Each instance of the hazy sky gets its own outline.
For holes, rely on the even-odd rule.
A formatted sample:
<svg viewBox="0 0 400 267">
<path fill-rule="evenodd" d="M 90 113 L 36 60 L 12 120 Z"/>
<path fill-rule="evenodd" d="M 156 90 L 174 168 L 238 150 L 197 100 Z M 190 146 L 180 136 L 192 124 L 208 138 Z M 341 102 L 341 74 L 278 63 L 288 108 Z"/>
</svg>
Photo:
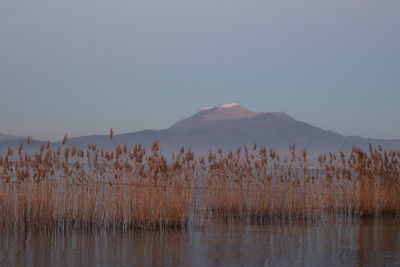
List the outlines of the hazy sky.
<svg viewBox="0 0 400 267">
<path fill-rule="evenodd" d="M 168 127 L 176 121 L 189 116 L 205 106 L 236 102 L 253 111 L 283 111 L 299 120 L 347 135 L 384 138 L 400 138 L 400 0 L 336 0 L 332 1 L 310 0 L 241 0 L 170 0 L 166 1 L 102 0 L 0 0 L 0 132 L 21 135 L 30 135 L 39 139 L 58 139 L 67 134 L 71 136 L 108 132 L 111 127 L 118 133 L 135 131 L 147 128 L 159 129 Z"/>
</svg>

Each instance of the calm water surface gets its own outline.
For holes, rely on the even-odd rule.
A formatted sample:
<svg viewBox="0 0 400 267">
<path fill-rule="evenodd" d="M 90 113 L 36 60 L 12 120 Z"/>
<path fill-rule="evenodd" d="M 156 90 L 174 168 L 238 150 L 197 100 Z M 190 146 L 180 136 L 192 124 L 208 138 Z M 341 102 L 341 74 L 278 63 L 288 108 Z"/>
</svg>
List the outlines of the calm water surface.
<svg viewBox="0 0 400 267">
<path fill-rule="evenodd" d="M 367 220 L 355 223 L 326 223 L 302 225 L 278 224 L 262 226 L 213 224 L 203 228 L 193 228 L 186 231 L 108 233 L 38 234 L 17 234 L 10 232 L 0 232 L 0 266 L 7 266 L 400 266 L 400 220 L 392 219 L 381 219 L 379 220 Z"/>
</svg>

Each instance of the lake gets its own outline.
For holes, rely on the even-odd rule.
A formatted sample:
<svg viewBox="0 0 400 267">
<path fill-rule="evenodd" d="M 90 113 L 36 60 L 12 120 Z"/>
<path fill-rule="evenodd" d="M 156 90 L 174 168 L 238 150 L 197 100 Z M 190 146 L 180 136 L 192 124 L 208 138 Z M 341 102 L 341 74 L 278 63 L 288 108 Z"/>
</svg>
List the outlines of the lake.
<svg viewBox="0 0 400 267">
<path fill-rule="evenodd" d="M 0 266 L 7 266 L 400 266 L 400 219 L 386 218 L 384 219 L 365 219 L 357 222 L 339 223 L 279 224 L 260 225 L 212 223 L 202 227 L 191 227 L 187 230 L 140 232 L 99 232 L 49 233 L 14 233 L 10 231 L 0 232 Z"/>
</svg>

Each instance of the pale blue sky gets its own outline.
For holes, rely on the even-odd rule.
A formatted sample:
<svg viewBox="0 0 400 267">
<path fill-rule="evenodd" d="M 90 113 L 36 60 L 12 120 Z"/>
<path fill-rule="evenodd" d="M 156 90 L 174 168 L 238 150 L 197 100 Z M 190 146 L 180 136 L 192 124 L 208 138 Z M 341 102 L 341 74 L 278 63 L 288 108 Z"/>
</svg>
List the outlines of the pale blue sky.
<svg viewBox="0 0 400 267">
<path fill-rule="evenodd" d="M 191 115 L 205 106 L 236 102 L 253 111 L 283 111 L 299 120 L 347 135 L 382 138 L 400 138 L 399 100 L 400 96 L 400 0 L 338 0 L 332 1 L 310 0 L 204 0 L 200 1 L 182 0 L 156 1 L 112 0 L 71 0 L 67 1 L 47 0 L 1 0 L 0 8 L 0 132 L 21 135 L 30 135 L 39 139 L 58 139 L 67 134 L 71 136 L 108 133 L 111 127 L 118 133 L 137 131 L 146 128 L 159 129 L 166 128 L 178 120 Z"/>
</svg>

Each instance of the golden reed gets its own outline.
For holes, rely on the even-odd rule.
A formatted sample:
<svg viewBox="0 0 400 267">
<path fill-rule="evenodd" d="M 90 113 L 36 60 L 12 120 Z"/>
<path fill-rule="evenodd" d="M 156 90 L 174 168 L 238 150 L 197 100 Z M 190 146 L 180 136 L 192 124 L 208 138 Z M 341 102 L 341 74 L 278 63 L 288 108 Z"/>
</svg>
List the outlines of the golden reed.
<svg viewBox="0 0 400 267">
<path fill-rule="evenodd" d="M 213 219 L 231 221 L 266 223 L 273 221 L 304 222 L 332 218 L 347 218 L 374 217 L 400 214 L 400 151 L 387 152 L 371 146 L 367 152 L 354 148 L 348 156 L 341 152 L 338 156 L 331 153 L 319 156 L 317 166 L 311 166 L 305 150 L 297 156 L 295 146 L 289 146 L 290 156 L 283 158 L 273 151 L 255 145 L 251 148 L 244 147 L 224 154 L 221 149 L 209 153 L 207 157 L 195 159 L 193 153 L 183 148 L 168 161 L 161 153 L 156 141 L 148 152 L 140 145 L 130 149 L 125 146 L 118 146 L 112 151 L 99 150 L 92 143 L 84 150 L 68 146 L 66 135 L 59 149 L 51 149 L 49 143 L 32 154 L 24 152 L 22 143 L 15 153 L 11 147 L 0 159 L 0 229 L 56 231 L 102 229 L 113 230 L 184 228 L 195 222 L 205 223 Z"/>
</svg>

